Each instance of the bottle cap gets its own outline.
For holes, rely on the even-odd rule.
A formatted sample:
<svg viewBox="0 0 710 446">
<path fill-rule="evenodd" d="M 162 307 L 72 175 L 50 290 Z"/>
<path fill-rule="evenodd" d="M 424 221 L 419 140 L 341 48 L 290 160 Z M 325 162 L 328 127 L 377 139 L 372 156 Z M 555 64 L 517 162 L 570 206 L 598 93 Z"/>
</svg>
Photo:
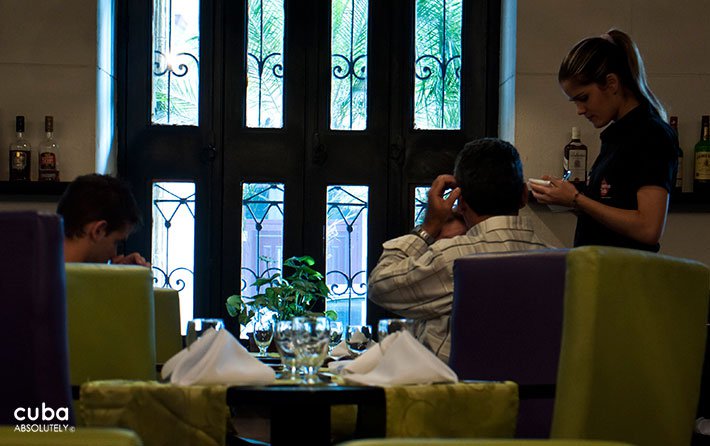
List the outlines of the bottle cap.
<svg viewBox="0 0 710 446">
<path fill-rule="evenodd" d="M 16 116 L 16 132 L 17 132 L 21 133 L 25 131 L 25 117 L 21 115 L 17 115 L 19 116 Z"/>
<path fill-rule="evenodd" d="M 51 116 L 45 116 L 45 132 L 53 132 L 53 117 Z"/>
<path fill-rule="evenodd" d="M 580 133 L 579 128 L 575 126 L 576 127 L 572 127 L 572 139 L 580 139 Z"/>
</svg>

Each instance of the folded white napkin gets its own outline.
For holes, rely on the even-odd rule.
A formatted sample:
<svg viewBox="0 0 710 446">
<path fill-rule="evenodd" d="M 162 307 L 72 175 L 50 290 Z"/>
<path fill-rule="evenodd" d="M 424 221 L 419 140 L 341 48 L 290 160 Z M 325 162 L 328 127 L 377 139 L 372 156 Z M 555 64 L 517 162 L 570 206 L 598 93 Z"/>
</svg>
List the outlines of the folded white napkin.
<svg viewBox="0 0 710 446">
<path fill-rule="evenodd" d="M 342 360 L 333 361 L 329 362 L 327 366 L 329 370 L 329 372 L 336 374 L 341 374 L 343 369 L 348 365 L 354 362 L 354 360 L 348 359 L 340 359 Z"/>
<path fill-rule="evenodd" d="M 179 385 L 190 385 L 194 384 L 211 385 L 219 384 L 228 385 L 262 385 L 271 383 L 275 381 L 275 374 L 272 368 L 262 363 L 251 355 L 227 330 L 216 331 L 211 328 L 187 348 L 179 352 L 165 363 L 161 372 L 163 379 L 170 375 L 170 382 Z"/>
<path fill-rule="evenodd" d="M 399 331 L 386 337 L 383 342 L 369 349 L 357 359 L 343 368 L 343 378 L 350 383 L 382 386 L 452 382 L 458 382 L 458 378 L 454 371 L 414 338 L 408 331 Z"/>
<path fill-rule="evenodd" d="M 333 358 L 337 358 L 346 357 L 351 355 L 350 351 L 348 350 L 346 342 L 344 340 L 337 344 L 333 349 L 330 355 Z"/>
</svg>

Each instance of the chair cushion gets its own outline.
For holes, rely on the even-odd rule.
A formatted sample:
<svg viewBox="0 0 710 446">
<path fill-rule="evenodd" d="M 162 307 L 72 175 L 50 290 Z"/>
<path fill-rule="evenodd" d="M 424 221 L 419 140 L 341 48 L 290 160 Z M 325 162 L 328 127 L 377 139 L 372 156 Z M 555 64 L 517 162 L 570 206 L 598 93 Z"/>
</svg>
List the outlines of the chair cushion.
<svg viewBox="0 0 710 446">
<path fill-rule="evenodd" d="M 170 288 L 154 288 L 155 309 L 156 351 L 156 359 L 159 364 L 164 363 L 183 348 L 180 323 L 180 303 L 178 291 Z"/>
<path fill-rule="evenodd" d="M 63 232 L 61 218 L 55 214 L 31 212 L 0 212 L 0 242 L 4 255 L 0 256 L 0 303 L 2 307 L 4 338 L 2 354 L 3 367 L 0 367 L 0 379 L 4 384 L 0 393 L 0 424 L 11 424 L 15 422 L 13 412 L 19 407 L 39 407 L 42 402 L 54 408 L 70 406 L 71 397 L 69 384 L 63 246 Z"/>
<path fill-rule="evenodd" d="M 567 257 L 567 268 L 563 334 L 553 426 L 553 436 L 559 438 L 592 438 L 614 440 L 646 445 L 686 445 L 690 443 L 699 390 L 701 370 L 705 345 L 709 279 L 708 267 L 698 262 L 634 250 L 608 247 L 585 247 L 572 250 Z"/>
<path fill-rule="evenodd" d="M 77 385 L 88 380 L 105 379 L 155 379 L 155 330 L 152 276 L 148 268 L 130 265 L 85 264 L 71 263 L 66 265 L 70 372 L 72 384 Z"/>
<path fill-rule="evenodd" d="M 520 385 L 520 408 L 516 436 L 528 438 L 547 438 L 550 431 L 562 327 L 562 307 L 565 271 L 565 260 L 568 250 L 548 250 L 472 255 L 457 259 L 454 264 L 454 297 L 452 315 L 452 346 L 449 364 L 461 379 L 512 380 Z"/>
</svg>

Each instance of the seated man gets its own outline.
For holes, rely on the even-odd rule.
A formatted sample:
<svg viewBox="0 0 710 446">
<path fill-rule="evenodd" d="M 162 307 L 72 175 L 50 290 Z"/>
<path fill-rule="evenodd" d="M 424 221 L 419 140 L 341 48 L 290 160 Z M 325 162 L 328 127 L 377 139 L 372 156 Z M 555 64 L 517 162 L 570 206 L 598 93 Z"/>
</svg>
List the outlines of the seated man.
<svg viewBox="0 0 710 446">
<path fill-rule="evenodd" d="M 117 255 L 117 248 L 120 243 L 124 242 L 141 220 L 137 204 L 127 184 L 116 178 L 106 175 L 91 174 L 77 177 L 68 187 L 58 203 L 57 211 L 64 219 L 64 254 L 66 262 L 83 262 L 104 263 L 110 261 L 114 264 L 133 264 L 150 267 L 150 263 L 139 254 Z"/>
<path fill-rule="evenodd" d="M 369 279 L 369 298 L 384 308 L 402 316 L 418 320 L 418 338 L 441 359 L 447 363 L 450 350 L 450 319 L 453 297 L 453 264 L 455 259 L 473 253 L 503 252 L 546 248 L 545 244 L 534 234 L 531 222 L 518 215 L 518 210 L 527 204 L 528 190 L 523 178 L 522 165 L 517 150 L 509 143 L 494 138 L 486 138 L 467 143 L 457 157 L 453 175 L 441 175 L 434 180 L 428 195 L 428 206 L 423 225 L 414 229 L 411 233 L 386 242 L 383 246 L 383 252 Z M 448 187 L 453 189 L 446 199 L 443 194 Z M 459 213 L 464 223 L 454 216 Z M 457 209 L 453 206 L 458 199 Z"/>
</svg>

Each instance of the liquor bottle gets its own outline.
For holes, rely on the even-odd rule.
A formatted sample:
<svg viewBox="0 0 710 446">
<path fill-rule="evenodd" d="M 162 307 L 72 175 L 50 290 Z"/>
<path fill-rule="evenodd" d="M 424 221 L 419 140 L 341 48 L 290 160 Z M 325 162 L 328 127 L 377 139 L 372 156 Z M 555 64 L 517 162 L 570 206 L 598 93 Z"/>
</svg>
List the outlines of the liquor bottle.
<svg viewBox="0 0 710 446">
<path fill-rule="evenodd" d="M 16 139 L 9 145 L 9 181 L 31 181 L 31 144 L 24 138 L 25 126 L 25 120 L 24 116 L 16 116 Z"/>
<path fill-rule="evenodd" d="M 587 147 L 581 141 L 578 127 L 572 127 L 572 140 L 564 147 L 563 174 L 570 170 L 569 181 L 579 188 L 581 185 L 582 189 L 586 185 L 587 177 Z"/>
<path fill-rule="evenodd" d="M 678 163 L 674 192 L 678 193 L 682 193 L 683 177 L 683 152 L 679 145 Z M 675 132 L 679 140 L 678 127 L 678 116 L 670 116 L 670 125 Z"/>
<path fill-rule="evenodd" d="M 57 166 L 58 145 L 53 136 L 53 116 L 45 116 L 45 127 L 46 137 L 40 144 L 38 150 L 39 154 L 38 171 L 38 181 L 59 181 L 59 172 Z"/>
<path fill-rule="evenodd" d="M 701 138 L 695 146 L 695 168 L 694 191 L 696 193 L 707 194 L 710 190 L 710 115 L 702 115 Z"/>
</svg>

